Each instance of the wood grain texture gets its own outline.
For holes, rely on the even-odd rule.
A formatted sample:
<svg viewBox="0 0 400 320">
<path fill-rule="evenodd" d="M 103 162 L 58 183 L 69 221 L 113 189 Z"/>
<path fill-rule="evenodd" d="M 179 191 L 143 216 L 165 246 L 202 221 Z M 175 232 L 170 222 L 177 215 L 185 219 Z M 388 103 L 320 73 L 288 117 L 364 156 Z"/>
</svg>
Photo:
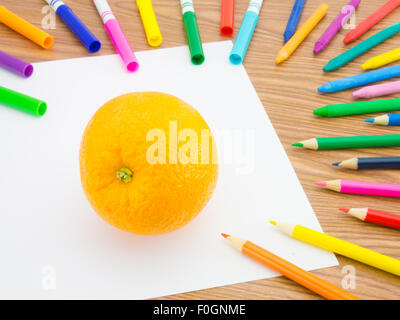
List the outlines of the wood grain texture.
<svg viewBox="0 0 400 320">
<path fill-rule="evenodd" d="M 353 45 L 345 46 L 342 41 L 347 31 L 342 29 L 326 50 L 314 57 L 312 51 L 315 42 L 348 0 L 325 0 L 331 6 L 327 15 L 288 61 L 276 66 L 273 61 L 283 42 L 283 34 L 294 0 L 265 0 L 259 22 L 245 60 L 245 66 L 290 159 L 325 232 L 335 236 L 400 259 L 400 235 L 398 231 L 361 222 L 338 211 L 338 207 L 366 207 L 400 213 L 399 200 L 395 199 L 338 194 L 315 187 L 313 181 L 339 178 L 394 183 L 400 183 L 400 172 L 395 170 L 352 172 L 332 167 L 330 163 L 358 156 L 399 156 L 399 148 L 324 151 L 303 150 L 291 147 L 291 143 L 314 137 L 346 135 L 379 134 L 400 133 L 400 129 L 372 126 L 362 122 L 368 115 L 331 119 L 317 118 L 312 115 L 312 109 L 331 103 L 344 103 L 352 100 L 350 91 L 326 95 L 317 95 L 317 88 L 326 82 L 340 77 L 353 75 L 361 72 L 361 64 L 371 57 L 399 47 L 397 35 L 335 72 L 324 75 L 322 68 L 330 59 Z M 284 278 L 275 278 L 171 296 L 167 299 L 320 299 L 316 295 Z M 57 18 L 56 30 L 48 30 L 55 38 L 55 46 L 49 50 L 44 50 L 0 24 L 0 49 L 32 62 L 87 56 L 87 51 Z M 356 289 L 350 291 L 364 299 L 400 299 L 400 279 L 397 277 L 339 256 L 340 266 L 313 272 L 340 287 L 343 276 L 342 267 L 350 264 L 356 268 Z M 178 0 L 152 0 L 164 39 L 163 48 L 186 44 Z M 151 49 L 147 44 L 135 0 L 109 0 L 112 7 L 134 49 L 138 51 Z M 219 34 L 220 0 L 195 0 L 195 6 L 203 42 L 226 40 Z M 102 42 L 103 48 L 98 54 L 102 55 L 114 53 L 114 48 L 106 33 L 92 1 L 67 0 L 67 2 Z M 41 10 L 45 5 L 44 0 L 30 0 L 24 1 L 2 0 L 1 4 L 40 27 L 44 15 Z M 383 4 L 387 0 L 363 0 L 356 12 L 358 23 Z M 361 41 L 400 19 L 400 8 L 362 36 Z M 236 36 L 243 15 L 248 5 L 248 0 L 236 0 L 235 32 Z M 300 23 L 304 22 L 323 1 L 317 0 L 307 0 Z"/>
</svg>

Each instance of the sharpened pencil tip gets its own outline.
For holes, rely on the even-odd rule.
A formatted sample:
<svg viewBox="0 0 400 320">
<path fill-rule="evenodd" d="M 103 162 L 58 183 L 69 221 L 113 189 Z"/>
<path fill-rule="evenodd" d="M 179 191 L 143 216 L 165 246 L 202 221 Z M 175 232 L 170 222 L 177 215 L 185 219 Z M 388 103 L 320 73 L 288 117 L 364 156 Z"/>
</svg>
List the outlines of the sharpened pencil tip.
<svg viewBox="0 0 400 320">
<path fill-rule="evenodd" d="M 315 182 L 316 185 L 324 187 L 326 186 L 326 182 L 325 181 L 321 181 L 319 182 Z"/>
<path fill-rule="evenodd" d="M 220 234 L 225 238 L 231 237 L 230 236 L 230 235 L 223 233 Z"/>
<path fill-rule="evenodd" d="M 339 166 L 341 162 L 340 160 L 340 162 L 336 162 L 331 165 L 335 166 Z"/>
<path fill-rule="evenodd" d="M 366 122 L 370 123 L 374 123 L 374 118 L 370 118 L 370 119 L 363 120 Z"/>
<path fill-rule="evenodd" d="M 304 143 L 296 142 L 298 143 L 293 143 L 292 146 L 301 147 L 305 146 L 302 144 Z"/>
<path fill-rule="evenodd" d="M 347 208 L 339 208 L 340 211 L 347 213 L 351 210 Z"/>
<path fill-rule="evenodd" d="M 277 222 L 275 221 L 269 221 L 270 223 L 271 224 L 275 226 L 277 225 Z"/>
</svg>

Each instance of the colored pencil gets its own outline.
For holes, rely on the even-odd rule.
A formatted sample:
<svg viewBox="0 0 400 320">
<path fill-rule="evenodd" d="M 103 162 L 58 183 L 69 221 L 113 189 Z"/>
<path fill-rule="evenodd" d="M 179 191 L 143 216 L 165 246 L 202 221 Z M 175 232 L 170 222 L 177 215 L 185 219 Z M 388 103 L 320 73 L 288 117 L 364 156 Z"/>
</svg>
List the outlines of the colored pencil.
<svg viewBox="0 0 400 320">
<path fill-rule="evenodd" d="M 94 53 L 99 51 L 101 47 L 101 43 L 75 14 L 70 7 L 66 5 L 63 1 L 59 0 L 45 0 L 51 7 L 56 13 L 58 17 L 62 20 L 81 42 L 87 49 L 90 53 Z"/>
<path fill-rule="evenodd" d="M 297 48 L 310 33 L 315 27 L 322 19 L 325 15 L 329 8 L 329 5 L 322 3 L 318 8 L 307 20 L 297 31 L 283 47 L 278 53 L 275 62 L 278 64 L 286 60 Z"/>
<path fill-rule="evenodd" d="M 399 126 L 400 124 L 400 114 L 386 114 L 388 115 L 383 115 L 381 116 L 369 119 L 366 119 L 365 122 L 373 123 L 373 124 L 385 126 Z"/>
<path fill-rule="evenodd" d="M 350 8 L 347 12 L 342 9 L 338 15 L 315 44 L 313 54 L 317 54 L 326 48 L 330 42 L 340 30 L 343 24 L 353 13 L 361 1 L 362 0 L 350 0 L 350 1 L 345 8 Z"/>
<path fill-rule="evenodd" d="M 238 65 L 242 63 L 245 57 L 248 47 L 250 43 L 255 29 L 259 19 L 259 15 L 263 4 L 263 0 L 250 0 L 250 2 L 247 10 L 243 17 L 241 25 L 233 46 L 231 52 L 229 56 L 229 61 L 234 65 Z"/>
<path fill-rule="evenodd" d="M 363 70 L 375 69 L 385 65 L 389 64 L 398 60 L 400 60 L 400 48 L 396 49 L 388 52 L 381 55 L 376 56 L 372 58 L 367 61 L 361 66 Z"/>
<path fill-rule="evenodd" d="M 376 46 L 380 44 L 389 38 L 400 32 L 400 22 L 397 22 L 392 25 L 386 28 L 367 39 L 355 46 L 336 57 L 329 61 L 327 65 L 323 69 L 324 72 L 329 72 L 334 71 L 345 65 L 353 60 Z"/>
<path fill-rule="evenodd" d="M 144 28 L 148 44 L 153 47 L 159 47 L 162 43 L 162 36 L 153 7 L 151 0 L 136 0 L 136 2 L 141 18 Z"/>
<path fill-rule="evenodd" d="M 332 252 L 339 254 L 371 266 L 399 276 L 400 274 L 400 260 L 390 257 L 354 244 L 328 235 L 305 227 L 300 225 L 296 225 L 271 221 L 272 224 L 276 226 L 279 230 L 293 238 Z"/>
<path fill-rule="evenodd" d="M 353 92 L 352 96 L 358 98 L 371 98 L 399 93 L 400 91 L 400 81 L 396 81 L 392 82 L 380 84 L 364 87 L 354 92 Z"/>
<path fill-rule="evenodd" d="M 4 7 L 0 5 L 0 22 L 4 24 L 15 31 L 43 48 L 46 49 L 50 48 L 54 42 L 54 38 L 49 34 L 43 31 L 20 17 L 16 15 Z"/>
<path fill-rule="evenodd" d="M 353 115 L 370 113 L 381 112 L 393 111 L 400 110 L 400 98 L 396 98 L 394 99 L 388 99 L 367 101 L 339 104 L 327 105 L 323 107 L 315 109 L 313 112 L 315 116 L 316 115 L 326 117 L 335 117 Z"/>
<path fill-rule="evenodd" d="M 348 33 L 345 37 L 343 41 L 346 44 L 354 41 L 371 28 L 386 16 L 394 10 L 400 5 L 400 0 L 390 0 L 381 7 L 367 18 L 360 23 L 357 27 Z"/>
<path fill-rule="evenodd" d="M 133 51 L 130 46 L 129 42 L 126 38 L 118 21 L 114 15 L 107 1 L 108 0 L 93 0 L 96 7 L 100 16 L 103 21 L 105 28 L 111 39 L 124 64 L 125 67 L 128 72 L 136 72 L 139 68 L 139 64 Z"/>
<path fill-rule="evenodd" d="M 371 209 L 367 208 L 341 208 L 340 210 L 353 216 L 363 221 L 368 222 L 375 224 L 389 227 L 397 229 L 400 229 L 400 215 Z"/>
<path fill-rule="evenodd" d="M 400 134 L 394 134 L 392 135 L 382 135 L 360 136 L 331 137 L 323 138 L 315 138 L 307 140 L 292 144 L 294 146 L 308 148 L 306 149 L 319 150 L 337 149 L 348 148 L 356 148 L 379 147 L 383 147 L 400 146 Z"/>
<path fill-rule="evenodd" d="M 395 77 L 400 76 L 400 65 L 395 65 L 397 66 L 393 66 L 364 73 L 332 81 L 325 84 L 318 88 L 318 92 L 323 93 L 331 93 L 353 88 L 388 79 Z"/>
<path fill-rule="evenodd" d="M 368 157 L 366 158 L 354 158 L 335 163 L 333 165 L 348 169 L 356 170 L 369 169 L 400 169 L 400 157 Z"/>
<path fill-rule="evenodd" d="M 295 2 L 288 21 L 287 24 L 286 28 L 283 35 L 285 44 L 291 37 L 292 37 L 295 32 L 299 22 L 304 6 L 306 0 L 295 0 Z"/>
<path fill-rule="evenodd" d="M 221 235 L 228 240 L 238 251 L 251 258 L 276 271 L 306 288 L 330 300 L 360 300 L 359 298 L 330 283 L 307 271 L 302 269 L 282 258 L 247 240 L 225 234 Z"/>
<path fill-rule="evenodd" d="M 396 184 L 390 184 L 370 182 L 361 181 L 345 180 L 335 180 L 316 182 L 316 185 L 323 187 L 327 189 L 341 193 L 357 194 L 362 195 L 382 196 L 387 197 L 393 197 L 400 198 L 400 185 Z"/>
<path fill-rule="evenodd" d="M 235 4 L 235 0 L 222 0 L 221 3 L 221 12 L 220 31 L 221 35 L 226 36 L 232 36 L 234 29 L 234 20 Z"/>
</svg>

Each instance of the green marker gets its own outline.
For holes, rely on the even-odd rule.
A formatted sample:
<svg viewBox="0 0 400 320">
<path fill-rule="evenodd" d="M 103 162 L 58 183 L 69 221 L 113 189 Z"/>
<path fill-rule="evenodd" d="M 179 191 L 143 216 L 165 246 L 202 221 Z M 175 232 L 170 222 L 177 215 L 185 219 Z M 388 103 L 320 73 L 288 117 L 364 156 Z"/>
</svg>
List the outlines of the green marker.
<svg viewBox="0 0 400 320">
<path fill-rule="evenodd" d="M 322 138 L 315 138 L 303 141 L 298 143 L 294 143 L 293 146 L 303 147 L 308 149 L 317 150 L 335 149 L 352 148 L 384 147 L 400 146 L 400 134 L 395 134 L 391 135 L 383 135 L 361 136 L 334 137 Z"/>
<path fill-rule="evenodd" d="M 386 112 L 400 110 L 400 98 L 393 99 L 389 99 L 366 101 L 352 103 L 340 104 L 327 105 L 323 107 L 313 110 L 314 115 L 326 117 L 335 117 L 352 115 L 372 113 L 381 112 Z"/>
<path fill-rule="evenodd" d="M 203 51 L 202 44 L 199 32 L 196 15 L 195 14 L 192 0 L 180 0 L 182 8 L 183 17 L 183 21 L 188 42 L 188 44 L 191 56 L 191 60 L 194 65 L 199 65 L 203 63 L 205 59 Z"/>
<path fill-rule="evenodd" d="M 396 34 L 400 31 L 400 22 L 397 22 L 392 25 L 386 28 L 357 45 L 341 54 L 328 62 L 328 63 L 323 69 L 324 72 L 328 72 L 333 71 L 338 69 L 369 50 L 374 47 L 378 45 Z"/>
<path fill-rule="evenodd" d="M 26 95 L 22 94 L 0 86 L 0 104 L 6 105 L 25 112 L 32 114 L 32 115 L 40 117 L 44 115 L 47 109 L 46 103 L 42 101 Z"/>
</svg>

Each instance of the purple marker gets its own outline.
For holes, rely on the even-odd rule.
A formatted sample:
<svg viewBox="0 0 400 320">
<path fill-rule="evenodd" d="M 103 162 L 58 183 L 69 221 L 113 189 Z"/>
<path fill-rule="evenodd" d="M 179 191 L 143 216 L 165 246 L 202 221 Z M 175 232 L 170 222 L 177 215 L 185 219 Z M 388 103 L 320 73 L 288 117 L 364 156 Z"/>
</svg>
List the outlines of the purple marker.
<svg viewBox="0 0 400 320">
<path fill-rule="evenodd" d="M 31 76 L 33 72 L 33 67 L 31 64 L 12 56 L 2 51 L 0 51 L 0 66 L 25 78 L 27 78 Z"/>
<path fill-rule="evenodd" d="M 339 14 L 326 30 L 320 38 L 315 44 L 314 50 L 314 54 L 318 53 L 325 49 L 330 42 L 339 31 L 341 28 L 345 18 L 349 18 L 361 1 L 362 0 L 351 0 L 341 11 Z"/>
</svg>

